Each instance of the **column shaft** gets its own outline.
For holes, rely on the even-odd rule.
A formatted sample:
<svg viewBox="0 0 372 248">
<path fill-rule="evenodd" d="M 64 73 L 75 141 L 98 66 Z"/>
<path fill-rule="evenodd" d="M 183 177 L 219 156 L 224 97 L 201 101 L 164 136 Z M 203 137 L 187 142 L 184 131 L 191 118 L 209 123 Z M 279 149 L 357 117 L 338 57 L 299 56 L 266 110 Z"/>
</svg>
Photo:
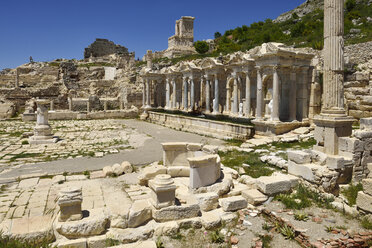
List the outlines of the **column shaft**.
<svg viewBox="0 0 372 248">
<path fill-rule="evenodd" d="M 183 97 L 183 109 L 186 110 L 188 109 L 188 86 L 187 79 L 185 76 L 183 79 L 183 86 L 184 90 L 183 94 L 184 92 Z"/>
<path fill-rule="evenodd" d="M 246 77 L 246 92 L 245 96 L 246 100 L 245 105 L 245 112 L 246 116 L 250 116 L 251 110 L 251 83 L 249 75 L 249 72 L 247 72 Z"/>
<path fill-rule="evenodd" d="M 234 77 L 234 81 L 233 98 L 233 114 L 237 114 L 238 112 L 238 104 L 239 106 L 238 101 L 238 81 L 237 76 Z"/>
<path fill-rule="evenodd" d="M 172 82 L 173 88 L 173 94 L 172 98 L 173 96 L 172 101 L 173 101 L 172 105 L 172 108 L 175 109 L 176 107 L 176 99 L 177 101 L 176 94 L 176 82 L 173 78 Z"/>
<path fill-rule="evenodd" d="M 190 80 L 190 106 L 191 111 L 193 111 L 195 106 L 195 93 L 194 82 L 193 78 L 188 79 Z"/>
<path fill-rule="evenodd" d="M 170 108 L 170 84 L 169 79 L 166 79 L 166 100 L 165 107 L 166 109 Z"/>
<path fill-rule="evenodd" d="M 218 76 L 216 73 L 215 78 L 215 89 L 213 90 L 215 90 L 214 94 L 215 92 L 215 99 L 213 108 L 213 112 L 216 114 L 219 113 L 219 83 Z"/>
<path fill-rule="evenodd" d="M 296 118 L 296 114 L 297 110 L 296 111 L 297 101 L 297 88 L 296 75 L 296 71 L 292 71 L 290 75 L 290 85 L 289 104 L 289 119 L 290 121 L 294 121 L 298 118 Z"/>
<path fill-rule="evenodd" d="M 278 68 L 274 67 L 273 78 L 273 109 L 271 115 L 272 122 L 273 121 L 279 121 L 279 108 L 280 92 L 279 87 L 280 89 L 279 82 L 279 78 L 278 74 L 277 69 Z"/>
<path fill-rule="evenodd" d="M 257 92 L 256 101 L 257 99 L 256 108 L 256 119 L 262 119 L 263 117 L 263 103 L 262 80 L 261 71 L 259 68 L 257 71 Z"/>
<path fill-rule="evenodd" d="M 209 77 L 206 81 L 206 112 L 210 112 L 210 80 Z"/>
</svg>

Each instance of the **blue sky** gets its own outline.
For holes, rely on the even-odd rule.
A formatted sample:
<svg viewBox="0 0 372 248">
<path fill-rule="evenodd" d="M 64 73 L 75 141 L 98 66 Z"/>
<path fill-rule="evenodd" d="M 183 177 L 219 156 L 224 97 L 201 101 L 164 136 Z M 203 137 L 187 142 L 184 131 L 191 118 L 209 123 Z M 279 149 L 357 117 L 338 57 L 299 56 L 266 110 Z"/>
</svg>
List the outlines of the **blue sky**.
<svg viewBox="0 0 372 248">
<path fill-rule="evenodd" d="M 211 39 L 216 31 L 222 32 L 242 25 L 246 25 L 269 18 L 274 19 L 283 12 L 290 10 L 304 2 L 306 0 L 235 0 L 231 1 L 213 0 L 139 0 L 135 1 L 121 0 L 66 0 L 62 1 L 50 0 L 1 0 L 0 11 L 0 70 L 4 68 L 12 68 L 28 62 L 29 55 L 33 57 L 35 61 L 49 61 L 58 58 L 75 59 L 82 59 L 84 49 L 97 38 L 106 38 L 126 47 L 131 51 L 136 51 L 136 57 L 142 57 L 147 50 L 157 51 L 167 49 L 167 38 L 174 34 L 175 21 L 182 16 L 196 16 L 194 27 L 196 40 Z"/>
</svg>

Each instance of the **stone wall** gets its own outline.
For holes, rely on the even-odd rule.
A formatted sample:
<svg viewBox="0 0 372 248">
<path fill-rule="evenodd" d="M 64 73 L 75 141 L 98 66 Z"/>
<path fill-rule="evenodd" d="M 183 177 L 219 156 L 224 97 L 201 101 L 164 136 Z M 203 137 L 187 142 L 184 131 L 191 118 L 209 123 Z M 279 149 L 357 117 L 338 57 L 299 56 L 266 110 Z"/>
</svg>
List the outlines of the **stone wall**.
<svg viewBox="0 0 372 248">
<path fill-rule="evenodd" d="M 129 53 L 127 48 L 123 46 L 118 45 L 113 42 L 106 39 L 99 39 L 97 38 L 93 43 L 86 48 L 85 49 L 84 54 L 84 58 L 97 57 L 101 57 L 106 55 L 115 54 L 127 54 Z"/>
</svg>

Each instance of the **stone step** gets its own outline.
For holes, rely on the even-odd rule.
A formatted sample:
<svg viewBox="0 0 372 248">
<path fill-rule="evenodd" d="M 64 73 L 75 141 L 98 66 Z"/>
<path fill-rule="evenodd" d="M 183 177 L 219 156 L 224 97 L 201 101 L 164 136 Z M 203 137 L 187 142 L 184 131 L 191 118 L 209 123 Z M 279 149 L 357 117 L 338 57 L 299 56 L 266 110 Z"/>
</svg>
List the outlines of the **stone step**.
<svg viewBox="0 0 372 248">
<path fill-rule="evenodd" d="M 290 161 L 289 160 L 288 167 L 288 173 L 297 176 L 301 177 L 306 180 L 310 182 L 316 182 L 316 177 L 317 179 L 316 173 L 322 173 L 328 171 L 328 169 L 324 166 L 319 165 L 315 164 L 298 164 L 294 162 Z"/>
<path fill-rule="evenodd" d="M 275 173 L 271 176 L 266 176 L 260 177 L 256 179 L 256 183 L 259 190 L 263 193 L 267 195 L 273 195 L 290 191 L 293 187 L 297 186 L 298 182 L 298 178 L 294 176 L 290 175 L 287 175 L 279 173 Z"/>
</svg>

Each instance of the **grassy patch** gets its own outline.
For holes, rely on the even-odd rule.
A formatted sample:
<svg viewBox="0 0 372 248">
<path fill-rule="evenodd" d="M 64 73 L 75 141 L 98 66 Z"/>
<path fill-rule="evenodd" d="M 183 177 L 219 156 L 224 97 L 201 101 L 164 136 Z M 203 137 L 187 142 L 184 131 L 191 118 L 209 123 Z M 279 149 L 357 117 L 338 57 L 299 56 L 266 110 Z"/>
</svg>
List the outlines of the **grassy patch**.
<svg viewBox="0 0 372 248">
<path fill-rule="evenodd" d="M 362 217 L 361 223 L 362 227 L 369 230 L 372 230 L 372 222 L 367 218 L 369 217 L 364 217 L 363 219 Z"/>
<path fill-rule="evenodd" d="M 313 138 L 311 138 L 306 141 L 288 142 L 276 142 L 278 141 L 273 142 L 269 145 L 262 145 L 254 147 L 254 149 L 260 149 L 275 150 L 280 151 L 278 150 L 297 149 L 308 149 L 312 147 L 316 144 L 316 140 Z"/>
<path fill-rule="evenodd" d="M 256 153 L 252 152 L 249 153 L 245 152 L 241 152 L 234 150 L 233 151 L 223 152 L 219 152 L 219 156 L 221 157 L 221 161 L 224 165 L 237 170 L 238 168 L 242 167 L 243 163 L 250 165 L 249 167 L 243 167 L 246 174 L 254 178 L 257 178 L 263 176 L 270 176 L 274 170 L 265 163 L 260 160 L 260 155 Z"/>
<path fill-rule="evenodd" d="M 17 159 L 28 158 L 34 158 L 42 156 L 42 154 L 40 153 L 26 153 L 25 152 L 15 155 L 11 158 L 10 159 L 9 161 L 12 162 L 16 161 Z"/>
<path fill-rule="evenodd" d="M 224 241 L 224 236 L 225 235 L 221 234 L 220 230 L 215 230 L 209 233 L 209 235 L 210 239 L 212 243 L 223 243 Z"/>
<path fill-rule="evenodd" d="M 294 216 L 295 220 L 301 221 L 305 221 L 306 222 L 309 218 L 308 214 L 301 212 L 297 212 L 299 213 L 295 213 Z"/>
<path fill-rule="evenodd" d="M 236 139 L 228 139 L 230 140 L 225 140 L 226 144 L 232 146 L 236 146 L 240 147 L 244 142 L 244 141 Z"/>
<path fill-rule="evenodd" d="M 332 198 L 326 198 L 322 197 L 322 195 L 318 193 L 308 189 L 304 185 L 300 184 L 295 190 L 292 194 L 280 194 L 275 197 L 276 200 L 280 201 L 284 204 L 286 208 L 291 209 L 296 209 L 298 210 L 306 208 L 311 206 L 314 204 L 320 207 L 327 208 L 329 209 L 332 208 L 331 203 L 334 199 Z"/>
<path fill-rule="evenodd" d="M 363 187 L 361 183 L 359 183 L 355 185 L 351 184 L 345 189 L 344 188 L 341 192 L 346 198 L 349 204 L 350 205 L 354 205 L 356 204 L 356 200 L 358 192 L 363 190 Z"/>
<path fill-rule="evenodd" d="M 47 240 L 35 243 L 31 242 L 24 242 L 20 240 L 10 238 L 5 236 L 1 233 L 0 234 L 0 248 L 51 248 L 53 247 L 48 244 L 53 240 Z"/>
</svg>

